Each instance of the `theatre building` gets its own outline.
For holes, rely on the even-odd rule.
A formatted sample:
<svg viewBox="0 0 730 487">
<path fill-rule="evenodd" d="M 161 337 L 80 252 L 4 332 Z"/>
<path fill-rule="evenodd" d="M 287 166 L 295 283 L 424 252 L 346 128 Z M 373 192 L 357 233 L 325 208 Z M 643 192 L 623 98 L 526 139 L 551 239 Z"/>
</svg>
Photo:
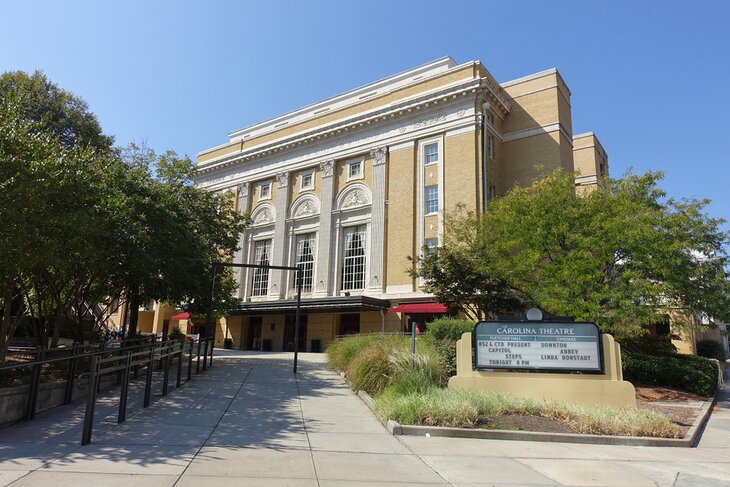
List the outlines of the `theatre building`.
<svg viewBox="0 0 730 487">
<path fill-rule="evenodd" d="M 443 213 L 460 203 L 482 212 L 489 200 L 504 194 L 515 184 L 528 185 L 538 176 L 537 165 L 548 171 L 559 167 L 581 171 L 576 184 L 590 186 L 608 172 L 607 155 L 593 133 L 573 134 L 570 91 L 556 68 L 499 84 L 479 61 L 459 64 L 445 57 L 263 122 L 231 132 L 226 143 L 198 153 L 196 184 L 210 191 L 233 194 L 239 212 L 249 212 L 253 223 L 242 235 L 235 262 L 303 267 L 302 330 L 298 346 L 301 351 L 322 351 L 336 336 L 356 333 L 403 332 L 444 314 L 445 306 L 423 291 L 418 280 L 409 276 L 410 256 L 418 256 L 425 248 L 438 246 L 443 236 Z M 251 269 L 239 271 L 241 305 L 219 323 L 216 334 L 219 347 L 224 337 L 232 337 L 235 349 L 294 350 L 295 275 L 291 272 Z"/>
</svg>

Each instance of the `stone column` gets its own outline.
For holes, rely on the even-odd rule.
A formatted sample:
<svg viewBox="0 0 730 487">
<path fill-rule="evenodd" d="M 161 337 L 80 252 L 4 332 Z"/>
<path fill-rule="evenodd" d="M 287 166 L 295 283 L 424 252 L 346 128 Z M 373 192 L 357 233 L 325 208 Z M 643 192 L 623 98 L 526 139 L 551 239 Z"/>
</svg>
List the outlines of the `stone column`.
<svg viewBox="0 0 730 487">
<path fill-rule="evenodd" d="M 373 159 L 373 170 L 372 193 L 370 243 L 370 278 L 368 287 L 369 291 L 381 293 L 384 291 L 384 268 L 383 264 L 385 228 L 385 194 L 386 172 L 387 147 L 383 146 L 372 150 L 371 155 Z"/>
<path fill-rule="evenodd" d="M 276 218 L 274 226 L 274 234 L 271 251 L 271 265 L 282 266 L 287 264 L 286 253 L 288 248 L 287 241 L 286 222 L 288 214 L 289 198 L 289 192 L 288 188 L 289 178 L 289 172 L 281 172 L 276 174 L 277 188 L 275 210 L 276 208 Z M 269 288 L 268 297 L 279 299 L 286 297 L 286 277 L 287 273 L 283 271 L 271 270 L 269 276 Z"/>
<path fill-rule="evenodd" d="M 322 173 L 322 182 L 318 240 L 317 249 L 316 274 L 313 292 L 314 296 L 327 296 L 331 294 L 332 287 L 331 272 L 331 264 L 330 259 L 332 251 L 332 210 L 334 195 L 334 160 L 329 160 L 322 163 L 320 166 Z"/>
<path fill-rule="evenodd" d="M 249 208 L 249 182 L 245 182 L 238 186 L 238 209 L 239 213 L 243 214 L 247 212 Z M 245 229 L 239 237 L 239 245 L 240 249 L 235 253 L 234 263 L 248 263 L 248 251 L 247 232 Z M 235 279 L 239 282 L 238 297 L 245 298 L 245 284 L 248 274 L 247 269 L 239 268 L 234 268 L 234 273 Z"/>
</svg>

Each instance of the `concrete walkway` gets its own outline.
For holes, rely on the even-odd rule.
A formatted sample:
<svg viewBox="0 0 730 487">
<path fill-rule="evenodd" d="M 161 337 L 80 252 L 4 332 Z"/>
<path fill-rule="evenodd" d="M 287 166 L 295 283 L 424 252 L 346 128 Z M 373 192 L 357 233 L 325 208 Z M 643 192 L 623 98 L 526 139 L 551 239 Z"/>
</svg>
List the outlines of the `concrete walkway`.
<svg viewBox="0 0 730 487">
<path fill-rule="evenodd" d="M 724 390 L 721 404 L 724 408 L 713 415 L 698 449 L 636 447 L 391 436 L 336 374 L 326 369 L 323 354 L 300 354 L 299 374 L 292 376 L 292 355 L 218 351 L 213 368 L 167 396 L 156 400 L 150 408 L 142 409 L 139 390 L 133 391 L 127 423 L 116 425 L 116 399 L 111 395 L 100 399 L 92 445 L 79 446 L 84 405 L 66 406 L 38 416 L 38 420 L 0 430 L 0 485 L 105 486 L 215 486 L 242 485 L 250 486 L 421 485 L 452 485 L 699 486 L 730 486 L 730 394 Z"/>
</svg>

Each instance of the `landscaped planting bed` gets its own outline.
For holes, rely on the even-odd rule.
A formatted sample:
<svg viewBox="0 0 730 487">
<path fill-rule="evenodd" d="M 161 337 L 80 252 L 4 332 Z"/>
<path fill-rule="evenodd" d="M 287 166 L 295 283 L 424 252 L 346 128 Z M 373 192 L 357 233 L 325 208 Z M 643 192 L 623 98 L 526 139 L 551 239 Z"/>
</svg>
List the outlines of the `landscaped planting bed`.
<svg viewBox="0 0 730 487">
<path fill-rule="evenodd" d="M 591 434 L 669 438 L 681 438 L 687 430 L 688 412 L 675 423 L 662 413 L 662 406 L 631 409 L 579 405 L 522 398 L 510 395 L 479 391 L 452 390 L 444 387 L 448 378 L 441 350 L 444 338 L 431 339 L 427 336 L 418 340 L 414 369 L 410 365 L 410 338 L 401 336 L 374 335 L 349 337 L 337 341 L 330 345 L 327 351 L 329 362 L 334 369 L 343 371 L 354 390 L 367 392 L 374 398 L 373 411 L 381 421 L 393 420 L 406 425 L 413 425 Z"/>
</svg>

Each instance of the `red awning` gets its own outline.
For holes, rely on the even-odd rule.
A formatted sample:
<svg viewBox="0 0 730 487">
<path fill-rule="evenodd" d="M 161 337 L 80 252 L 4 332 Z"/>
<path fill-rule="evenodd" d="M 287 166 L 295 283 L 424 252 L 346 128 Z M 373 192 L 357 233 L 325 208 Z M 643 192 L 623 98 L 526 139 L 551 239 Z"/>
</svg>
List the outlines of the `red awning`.
<svg viewBox="0 0 730 487">
<path fill-rule="evenodd" d="M 412 314 L 423 313 L 423 314 L 444 313 L 447 311 L 447 305 L 440 303 L 404 303 L 388 310 L 390 312 L 396 312 Z"/>
<path fill-rule="evenodd" d="M 185 320 L 189 319 L 191 313 L 185 312 L 171 316 L 170 320 L 174 321 L 181 320 Z"/>
</svg>

